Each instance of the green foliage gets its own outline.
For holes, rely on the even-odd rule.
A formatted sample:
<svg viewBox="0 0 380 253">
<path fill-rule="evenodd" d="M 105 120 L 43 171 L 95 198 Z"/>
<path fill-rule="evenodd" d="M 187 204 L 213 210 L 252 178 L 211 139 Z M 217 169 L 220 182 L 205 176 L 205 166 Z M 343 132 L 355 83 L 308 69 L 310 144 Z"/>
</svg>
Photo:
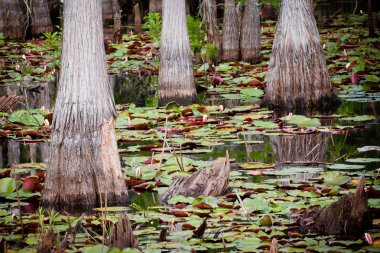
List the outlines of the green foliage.
<svg viewBox="0 0 380 253">
<path fill-rule="evenodd" d="M 7 194 L 11 193 L 15 191 L 16 187 L 15 179 L 13 178 L 3 178 L 1 179 L 0 180 L 0 194 Z"/>
<path fill-rule="evenodd" d="M 161 17 L 159 13 L 150 13 L 145 17 L 144 18 L 145 22 L 143 25 L 143 29 L 145 29 L 148 34 L 153 40 L 154 43 L 158 43 L 160 40 L 161 31 L 162 25 L 162 21 Z"/>
<path fill-rule="evenodd" d="M 188 15 L 187 18 L 187 25 L 190 43 L 191 49 L 194 51 L 200 49 L 202 45 L 202 42 L 205 36 L 205 32 L 201 25 L 201 21 L 199 18 L 195 18 L 190 15 Z"/>
<path fill-rule="evenodd" d="M 4 43 L 4 39 L 5 37 L 3 33 L 1 31 L 0 34 L 0 44 Z"/>
<path fill-rule="evenodd" d="M 28 126 L 42 126 L 44 123 L 44 116 L 46 113 L 45 111 L 37 109 L 32 109 L 30 110 L 20 110 L 15 112 L 10 115 L 8 119 L 10 122 L 17 123 L 21 123 Z"/>
<path fill-rule="evenodd" d="M 217 56 L 217 49 L 215 44 L 213 43 L 207 43 L 202 47 L 200 55 L 203 61 L 206 61 L 208 59 L 213 62 L 216 60 Z"/>
<path fill-rule="evenodd" d="M 260 0 L 260 2 L 259 0 L 260 4 L 268 4 L 272 5 L 277 8 L 280 6 L 281 1 L 279 0 Z"/>
</svg>

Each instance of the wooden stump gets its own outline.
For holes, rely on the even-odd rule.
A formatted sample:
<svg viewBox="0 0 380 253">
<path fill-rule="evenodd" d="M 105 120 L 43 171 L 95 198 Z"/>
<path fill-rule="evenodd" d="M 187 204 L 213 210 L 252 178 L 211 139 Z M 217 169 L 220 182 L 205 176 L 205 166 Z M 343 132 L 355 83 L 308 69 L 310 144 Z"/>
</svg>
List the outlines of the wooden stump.
<svg viewBox="0 0 380 253">
<path fill-rule="evenodd" d="M 25 100 L 25 97 L 21 95 L 10 95 L 8 96 L 1 96 L 0 99 L 0 111 L 2 112 L 6 112 L 10 113 L 12 112 L 19 107 L 20 107 Z"/>
<path fill-rule="evenodd" d="M 230 165 L 228 151 L 225 158 L 219 158 L 213 162 L 213 164 L 209 167 L 198 171 L 189 176 L 185 177 L 182 176 L 174 178 L 174 179 L 168 190 L 163 194 L 162 199 L 165 203 L 174 196 L 180 195 L 188 197 L 197 197 L 203 195 L 212 196 L 216 196 L 220 195 L 224 193 L 228 186 L 229 177 L 230 171 Z"/>
<path fill-rule="evenodd" d="M 347 235 L 358 235 L 362 233 L 367 222 L 366 215 L 368 212 L 368 197 L 364 188 L 365 184 L 365 178 L 363 174 L 359 181 L 355 193 L 351 193 L 343 196 L 336 202 L 332 204 L 328 207 L 321 210 L 312 210 L 305 215 L 301 222 L 303 232 L 314 231 L 324 234 Z"/>
<path fill-rule="evenodd" d="M 127 215 L 128 214 L 119 214 L 118 222 L 114 225 L 113 225 L 110 237 L 110 247 L 113 247 L 121 249 L 128 248 L 134 248 L 139 249 L 139 245 L 138 240 L 134 237 L 131 225 L 131 223 Z"/>
</svg>

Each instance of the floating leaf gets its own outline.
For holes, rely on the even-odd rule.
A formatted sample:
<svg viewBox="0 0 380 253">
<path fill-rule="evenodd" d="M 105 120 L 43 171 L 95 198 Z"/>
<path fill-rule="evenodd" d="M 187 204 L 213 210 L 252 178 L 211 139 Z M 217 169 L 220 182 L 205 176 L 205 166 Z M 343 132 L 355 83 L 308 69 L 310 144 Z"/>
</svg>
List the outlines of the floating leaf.
<svg viewBox="0 0 380 253">
<path fill-rule="evenodd" d="M 261 197 L 256 197 L 254 198 L 246 198 L 243 200 L 243 204 L 248 213 L 251 213 L 255 211 L 261 211 L 268 210 L 269 208 L 268 201 L 265 199 Z"/>
<path fill-rule="evenodd" d="M 0 180 L 0 194 L 8 194 L 12 193 L 16 190 L 16 186 L 15 179 L 13 178 L 3 178 L 1 179 Z"/>
<path fill-rule="evenodd" d="M 241 94 L 252 97 L 262 97 L 260 96 L 264 95 L 264 91 L 260 89 L 250 88 L 245 88 L 240 91 Z"/>
<path fill-rule="evenodd" d="M 380 162 L 380 158 L 352 158 L 350 159 L 346 159 L 346 162 L 355 163 L 365 163 Z"/>
<path fill-rule="evenodd" d="M 330 169 L 335 170 L 359 170 L 365 168 L 365 165 L 361 165 L 345 164 L 332 164 L 334 165 L 330 165 L 326 166 Z"/>
</svg>

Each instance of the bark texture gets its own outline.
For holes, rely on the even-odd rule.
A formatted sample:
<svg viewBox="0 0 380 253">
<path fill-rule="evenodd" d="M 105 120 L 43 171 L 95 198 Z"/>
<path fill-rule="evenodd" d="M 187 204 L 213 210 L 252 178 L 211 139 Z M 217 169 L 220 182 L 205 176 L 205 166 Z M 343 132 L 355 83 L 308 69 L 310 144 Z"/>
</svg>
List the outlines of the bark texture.
<svg viewBox="0 0 380 253">
<path fill-rule="evenodd" d="M 361 235 L 368 221 L 368 197 L 365 188 L 365 178 L 363 174 L 358 183 L 355 193 L 352 193 L 344 195 L 336 202 L 332 204 L 328 207 L 321 210 L 313 210 L 306 215 L 301 222 L 302 223 L 308 224 L 303 227 L 305 233 L 309 231 L 317 232 L 325 234 L 344 235 L 352 235 L 356 236 Z"/>
<path fill-rule="evenodd" d="M 120 6 L 118 0 L 102 0 L 102 10 L 103 20 L 112 19 L 116 13 L 120 12 Z"/>
<path fill-rule="evenodd" d="M 237 61 L 239 58 L 239 38 L 238 21 L 238 17 L 235 2 L 234 0 L 225 0 L 224 11 L 222 40 L 223 58 L 224 61 Z"/>
<path fill-rule="evenodd" d="M 35 35 L 47 32 L 52 32 L 53 30 L 52 22 L 50 16 L 49 8 L 47 0 L 34 0 L 30 3 L 32 3 L 31 20 L 32 30 L 32 34 L 36 34 Z"/>
<path fill-rule="evenodd" d="M 218 62 L 220 62 L 222 58 L 222 53 L 221 38 L 218 27 L 217 22 L 217 11 L 216 0 L 203 0 L 201 4 L 202 14 L 202 22 L 205 24 L 207 32 L 207 40 L 210 42 L 214 43 L 217 49 L 217 53 L 218 53 L 216 60 Z"/>
<path fill-rule="evenodd" d="M 312 10 L 312 5 L 310 0 L 282 0 L 280 12 L 280 17 L 277 26 L 267 78 L 267 83 L 266 94 L 264 98 L 264 103 L 270 106 L 283 107 L 299 107 L 303 104 L 310 106 L 321 106 L 328 107 L 333 103 L 337 102 L 337 98 L 333 91 L 333 87 L 330 80 L 325 58 L 315 20 Z"/>
<path fill-rule="evenodd" d="M 0 32 L 2 32 L 6 38 L 19 38 L 23 37 L 25 33 L 26 25 L 25 17 L 22 10 L 21 6 L 17 0 L 0 0 Z"/>
<path fill-rule="evenodd" d="M 141 31 L 141 16 L 139 3 L 136 3 L 134 7 L 134 32 L 136 33 L 140 33 Z"/>
<path fill-rule="evenodd" d="M 149 0 L 149 12 L 156 12 L 160 13 L 162 10 L 163 8 L 162 4 L 163 6 L 163 0 Z"/>
<path fill-rule="evenodd" d="M 260 6 L 258 0 L 247 0 L 245 5 L 240 36 L 240 42 L 241 56 L 242 60 L 251 62 L 255 63 L 259 61 L 261 57 L 261 44 L 260 40 L 261 38 L 260 15 Z"/>
<path fill-rule="evenodd" d="M 197 95 L 194 80 L 192 58 L 189 39 L 186 22 L 185 4 L 185 0 L 163 0 L 163 16 L 160 51 L 160 64 L 158 88 L 158 93 L 159 105 L 162 106 L 173 101 L 181 105 L 188 105 L 197 102 Z"/>
<path fill-rule="evenodd" d="M 226 190 L 228 186 L 229 177 L 230 173 L 230 163 L 228 153 L 225 158 L 219 158 L 209 167 L 198 171 L 189 176 L 185 177 L 180 176 L 175 178 L 167 191 L 163 194 L 162 198 L 164 202 L 166 202 L 175 196 L 180 195 L 188 197 L 197 197 L 202 195 L 213 196 L 217 196 L 223 194 Z"/>
<path fill-rule="evenodd" d="M 115 107 L 111 89 L 106 71 L 104 46 L 103 41 L 101 0 L 65 0 L 63 41 L 61 67 L 61 76 L 57 96 L 52 128 L 50 157 L 48 166 L 43 200 L 44 204 L 52 205 L 56 204 L 69 206 L 94 205 L 107 201 L 109 203 L 122 202 L 126 200 L 127 194 L 124 180 L 121 170 L 114 129 Z"/>
<path fill-rule="evenodd" d="M 369 36 L 375 38 L 376 36 L 375 27 L 373 17 L 373 11 L 372 4 L 372 0 L 368 0 L 367 7 L 368 5 L 368 22 Z"/>
<path fill-rule="evenodd" d="M 138 240 L 134 237 L 132 228 L 131 223 L 129 219 L 127 214 L 119 214 L 117 223 L 113 225 L 112 230 L 110 236 L 110 246 L 116 248 L 122 249 L 127 248 L 133 248 L 140 249 L 139 246 Z"/>
</svg>

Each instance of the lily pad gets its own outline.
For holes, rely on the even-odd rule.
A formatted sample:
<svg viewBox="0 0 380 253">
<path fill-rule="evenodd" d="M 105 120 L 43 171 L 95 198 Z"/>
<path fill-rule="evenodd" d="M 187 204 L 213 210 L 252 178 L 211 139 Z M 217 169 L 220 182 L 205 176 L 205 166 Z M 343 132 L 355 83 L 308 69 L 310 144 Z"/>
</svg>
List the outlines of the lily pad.
<svg viewBox="0 0 380 253">
<path fill-rule="evenodd" d="M 331 164 L 333 165 L 328 165 L 327 167 L 332 170 L 359 170 L 365 168 L 365 165 L 361 165 L 345 164 Z"/>
</svg>

